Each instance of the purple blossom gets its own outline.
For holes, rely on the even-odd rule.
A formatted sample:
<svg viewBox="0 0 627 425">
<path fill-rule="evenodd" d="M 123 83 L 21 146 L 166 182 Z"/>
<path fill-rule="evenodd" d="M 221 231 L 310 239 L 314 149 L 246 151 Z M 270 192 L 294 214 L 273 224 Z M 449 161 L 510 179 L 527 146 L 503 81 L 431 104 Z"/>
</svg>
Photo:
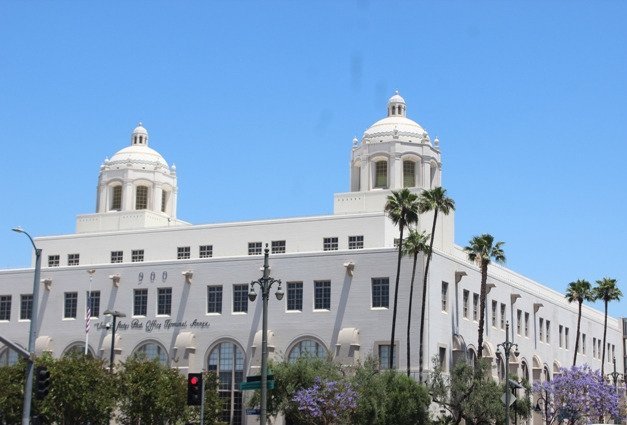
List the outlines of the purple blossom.
<svg viewBox="0 0 627 425">
<path fill-rule="evenodd" d="M 302 389 L 296 392 L 292 400 L 297 403 L 299 411 L 307 417 L 314 419 L 313 422 L 327 425 L 339 423 L 345 423 L 345 419 L 357 408 L 356 393 L 349 383 L 343 382 L 322 380 L 317 377 L 312 387 Z"/>
</svg>

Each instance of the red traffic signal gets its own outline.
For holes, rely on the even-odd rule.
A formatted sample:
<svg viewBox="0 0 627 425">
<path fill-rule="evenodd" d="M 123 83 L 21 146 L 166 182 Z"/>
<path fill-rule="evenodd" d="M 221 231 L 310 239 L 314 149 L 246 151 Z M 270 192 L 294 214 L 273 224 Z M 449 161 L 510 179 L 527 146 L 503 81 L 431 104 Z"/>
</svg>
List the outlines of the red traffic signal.
<svg viewBox="0 0 627 425">
<path fill-rule="evenodd" d="M 197 385 L 199 382 L 199 378 L 196 376 L 194 375 L 189 377 L 189 384 L 192 385 Z"/>
<path fill-rule="evenodd" d="M 202 373 L 189 373 L 187 383 L 188 381 L 188 390 L 187 405 L 201 405 L 202 398 L 203 394 L 202 387 Z"/>
</svg>

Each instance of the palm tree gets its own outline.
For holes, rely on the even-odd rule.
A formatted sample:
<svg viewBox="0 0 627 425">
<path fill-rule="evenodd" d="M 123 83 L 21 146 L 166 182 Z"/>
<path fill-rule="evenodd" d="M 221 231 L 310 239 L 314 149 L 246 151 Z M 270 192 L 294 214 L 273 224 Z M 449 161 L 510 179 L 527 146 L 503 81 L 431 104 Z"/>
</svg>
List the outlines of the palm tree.
<svg viewBox="0 0 627 425">
<path fill-rule="evenodd" d="M 608 312 L 608 303 L 611 301 L 619 301 L 623 294 L 618 287 L 616 279 L 608 278 L 604 278 L 596 281 L 597 285 L 593 290 L 594 296 L 596 300 L 602 300 L 604 303 L 604 313 L 605 311 L 602 353 L 601 375 L 604 376 L 605 355 L 606 345 L 607 322 Z"/>
<path fill-rule="evenodd" d="M 425 322 L 425 317 L 426 295 L 427 289 L 429 268 L 432 254 L 438 214 L 441 211 L 444 215 L 448 215 L 450 211 L 455 209 L 455 205 L 454 200 L 446 196 L 446 190 L 441 187 L 437 187 L 429 191 L 425 190 L 421 195 L 418 201 L 419 205 L 419 212 L 424 213 L 429 211 L 433 211 L 433 220 L 429 248 L 427 252 L 427 256 L 423 280 L 423 288 L 421 313 L 419 359 L 419 376 L 422 380 L 423 362 L 423 341 Z"/>
<path fill-rule="evenodd" d="M 413 256 L 413 264 L 410 288 L 407 329 L 407 376 L 410 376 L 410 335 L 413 293 L 416 268 L 418 254 L 421 252 L 426 253 L 430 252 L 430 248 L 427 242 L 429 235 L 424 232 L 420 232 L 410 228 L 410 232 L 403 244 L 403 254 L 409 256 Z M 425 297 L 423 292 L 422 311 L 423 309 L 422 320 L 424 323 L 424 315 Z M 422 355 L 422 336 L 423 326 L 421 322 L 420 354 Z"/>
<path fill-rule="evenodd" d="M 482 355 L 482 351 L 485 311 L 487 272 L 488 266 L 493 258 L 496 263 L 504 263 L 506 260 L 502 247 L 505 243 L 501 241 L 495 243 L 493 235 L 487 234 L 482 235 L 473 237 L 469 242 L 469 245 L 464 248 L 469 260 L 478 263 L 480 267 L 481 273 L 480 306 L 480 312 L 478 333 L 477 362 L 481 361 Z"/>
<path fill-rule="evenodd" d="M 574 367 L 576 364 L 577 356 L 579 348 L 580 328 L 582 305 L 583 301 L 594 301 L 594 297 L 591 285 L 587 280 L 580 279 L 574 282 L 569 283 L 565 296 L 565 297 L 569 303 L 577 301 L 578 303 L 578 318 L 573 363 Z"/>
<path fill-rule="evenodd" d="M 392 194 L 387 197 L 387 201 L 384 210 L 395 225 L 399 226 L 400 239 L 399 237 L 397 266 L 394 301 L 389 362 L 389 369 L 393 368 L 395 332 L 399 282 L 402 254 L 403 236 L 404 228 L 418 221 L 418 213 L 417 196 L 405 188 L 399 191 L 392 191 Z"/>
</svg>

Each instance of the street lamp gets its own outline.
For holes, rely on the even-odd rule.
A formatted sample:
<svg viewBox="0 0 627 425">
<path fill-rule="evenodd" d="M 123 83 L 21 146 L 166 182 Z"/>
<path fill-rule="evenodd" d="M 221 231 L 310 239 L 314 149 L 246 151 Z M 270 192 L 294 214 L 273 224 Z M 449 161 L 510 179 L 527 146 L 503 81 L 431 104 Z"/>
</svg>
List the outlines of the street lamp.
<svg viewBox="0 0 627 425">
<path fill-rule="evenodd" d="M 261 365 L 261 395 L 260 418 L 260 425 L 266 425 L 267 396 L 267 363 L 268 359 L 267 344 L 268 310 L 268 301 L 271 287 L 274 283 L 278 283 L 278 287 L 275 294 L 277 299 L 281 300 L 284 295 L 280 280 L 273 279 L 269 276 L 270 272 L 269 261 L 269 251 L 267 243 L 264 253 L 263 275 L 259 280 L 251 282 L 248 297 L 251 302 L 255 301 L 257 295 L 254 289 L 255 284 L 259 285 L 263 302 L 262 307 L 262 342 Z"/>
<path fill-rule="evenodd" d="M 536 405 L 534 408 L 534 412 L 540 413 L 544 410 L 545 423 L 548 425 L 549 421 L 548 416 L 548 409 L 549 405 L 548 396 L 548 391 L 545 390 L 545 397 L 539 396 L 537 400 Z M 540 405 L 541 401 L 543 405 L 543 409 L 542 409 Z"/>
<path fill-rule="evenodd" d="M 505 378 L 506 382 L 505 397 L 505 404 L 506 412 L 505 425 L 509 425 L 510 417 L 510 395 L 511 397 L 510 388 L 510 383 L 508 375 L 509 369 L 509 358 L 512 347 L 516 347 L 514 353 L 517 358 L 519 354 L 518 345 L 509 341 L 509 323 L 507 320 L 506 325 L 506 341 L 497 345 L 497 351 L 500 347 L 503 351 L 505 356 Z"/>
<path fill-rule="evenodd" d="M 24 395 L 22 421 L 22 425 L 29 425 L 30 421 L 30 417 L 32 396 L 33 369 L 34 363 L 34 355 L 37 327 L 37 322 L 38 304 L 40 281 L 41 263 L 41 256 L 42 250 L 37 248 L 30 234 L 20 227 L 12 228 L 13 231 L 24 234 L 29 238 L 35 252 L 36 258 L 35 264 L 33 288 L 31 312 L 28 349 L 31 357 L 27 360 L 26 371 L 26 377 L 24 387 Z"/>
<path fill-rule="evenodd" d="M 103 314 L 108 316 L 112 316 L 112 334 L 110 352 L 110 359 L 109 372 L 113 374 L 114 354 L 115 341 L 116 325 L 116 321 L 118 317 L 121 318 L 126 317 L 126 314 L 122 313 L 118 311 L 104 310 Z"/>
<path fill-rule="evenodd" d="M 613 357 L 613 372 L 609 373 L 608 377 L 612 379 L 615 391 L 617 391 L 617 384 L 618 380 L 623 378 L 623 375 L 617 372 L 616 369 L 616 359 L 617 358 Z"/>
</svg>

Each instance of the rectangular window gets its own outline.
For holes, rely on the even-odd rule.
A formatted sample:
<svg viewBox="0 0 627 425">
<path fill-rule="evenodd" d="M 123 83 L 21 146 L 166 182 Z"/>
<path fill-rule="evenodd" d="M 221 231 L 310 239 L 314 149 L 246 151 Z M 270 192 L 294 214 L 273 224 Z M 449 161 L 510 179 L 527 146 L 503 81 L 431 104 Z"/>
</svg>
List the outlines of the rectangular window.
<svg viewBox="0 0 627 425">
<path fill-rule="evenodd" d="M 178 260 L 185 259 L 190 259 L 191 253 L 190 247 L 189 246 L 186 246 L 182 247 L 178 247 L 177 250 L 177 258 Z"/>
<path fill-rule="evenodd" d="M 493 300 L 492 303 L 492 309 L 491 307 L 492 312 L 491 319 L 492 327 L 497 327 L 497 322 L 498 318 L 497 316 L 498 302 Z"/>
<path fill-rule="evenodd" d="M 58 267 L 60 264 L 60 256 L 58 255 L 49 255 L 48 258 L 48 267 Z"/>
<path fill-rule="evenodd" d="M 559 344 L 559 348 L 563 348 L 563 325 L 559 325 L 558 328 L 558 335 L 559 339 L 558 344 Z"/>
<path fill-rule="evenodd" d="M 314 281 L 314 310 L 330 310 L 331 300 L 331 282 L 327 280 L 328 281 Z"/>
<path fill-rule="evenodd" d="M 132 262 L 143 262 L 144 260 L 144 250 L 142 249 L 140 250 L 132 250 L 132 254 L 131 259 Z"/>
<path fill-rule="evenodd" d="M 33 298 L 32 294 L 22 294 L 21 297 L 20 316 L 20 320 L 30 320 L 32 316 L 32 310 Z"/>
<path fill-rule="evenodd" d="M 285 240 L 282 240 L 278 241 L 272 241 L 271 244 L 271 253 L 274 254 L 278 254 L 285 253 L 286 251 L 286 242 Z"/>
<path fill-rule="evenodd" d="M 479 305 L 479 294 L 475 293 L 473 293 L 473 319 L 474 321 L 478 321 Z"/>
<path fill-rule="evenodd" d="M 302 311 L 303 303 L 303 282 L 287 282 L 287 311 Z"/>
<path fill-rule="evenodd" d="M 564 332 L 564 343 L 565 349 L 569 349 L 569 328 L 567 327 L 565 327 Z"/>
<path fill-rule="evenodd" d="M 389 308 L 389 278 L 372 278 L 372 308 Z"/>
<path fill-rule="evenodd" d="M 403 161 L 403 187 L 412 187 L 416 186 L 415 181 L 415 161 Z"/>
<path fill-rule="evenodd" d="M 529 313 L 527 312 L 525 312 L 525 336 L 528 337 L 529 335 Z"/>
<path fill-rule="evenodd" d="M 122 186 L 116 186 L 112 188 L 112 195 L 111 210 L 116 211 L 120 211 L 121 209 L 122 197 Z"/>
<path fill-rule="evenodd" d="M 517 335 L 522 335 L 522 312 L 519 308 L 517 311 Z"/>
<path fill-rule="evenodd" d="M 77 304 L 78 292 L 66 292 L 64 295 L 64 318 L 77 318 Z"/>
<path fill-rule="evenodd" d="M 469 291 L 464 289 L 463 294 L 463 317 L 467 319 L 469 318 Z"/>
<path fill-rule="evenodd" d="M 233 284 L 233 312 L 238 313 L 247 313 L 248 309 L 248 284 Z"/>
<path fill-rule="evenodd" d="M 261 255 L 262 253 L 262 242 L 249 242 L 248 245 L 248 255 Z"/>
<path fill-rule="evenodd" d="M 80 254 L 76 253 L 74 254 L 68 254 L 68 266 L 78 266 L 80 261 Z"/>
<path fill-rule="evenodd" d="M 100 291 L 91 291 L 91 295 L 87 290 L 86 297 L 86 302 L 90 307 L 91 317 L 96 317 L 100 316 Z"/>
<path fill-rule="evenodd" d="M 200 246 L 199 247 L 199 258 L 211 258 L 213 255 L 213 249 L 212 245 L 202 245 Z"/>
<path fill-rule="evenodd" d="M 601 359 L 602 353 L 601 346 L 602 342 L 601 339 L 597 339 L 597 358 L 600 359 Z"/>
<path fill-rule="evenodd" d="M 544 320 L 543 318 L 539 318 L 539 339 L 540 341 L 544 341 Z"/>
<path fill-rule="evenodd" d="M 123 251 L 111 251 L 111 263 L 122 263 L 123 261 Z"/>
<path fill-rule="evenodd" d="M 440 369 L 445 372 L 447 371 L 447 365 L 446 348 L 444 347 L 439 347 L 438 352 L 438 360 Z"/>
<path fill-rule="evenodd" d="M 586 334 L 581 333 L 581 352 L 584 356 L 586 353 Z"/>
<path fill-rule="evenodd" d="M 172 288 L 158 288 L 157 313 L 157 315 L 171 315 L 172 293 Z"/>
<path fill-rule="evenodd" d="M 148 207 L 148 187 L 144 186 L 137 186 L 136 189 L 136 210 L 140 210 L 147 209 Z"/>
<path fill-rule="evenodd" d="M 338 250 L 338 238 L 336 237 L 327 237 L 323 238 L 323 250 L 326 251 L 333 251 Z"/>
<path fill-rule="evenodd" d="M 506 305 L 502 303 L 501 302 L 500 309 L 500 314 L 501 312 L 500 321 L 500 325 L 501 329 L 505 330 L 506 318 Z"/>
<path fill-rule="evenodd" d="M 389 369 L 390 350 L 391 345 L 387 344 L 379 344 L 377 348 L 379 361 L 379 369 Z M 397 362 L 396 360 L 398 352 L 398 347 L 395 346 L 393 362 L 393 368 L 396 368 Z"/>
<path fill-rule="evenodd" d="M 10 295 L 3 295 L 1 296 L 0 297 L 0 320 L 5 321 L 9 321 L 10 319 L 11 308 L 12 296 Z"/>
<path fill-rule="evenodd" d="M 550 332 L 550 326 L 551 322 L 548 320 L 546 320 L 546 332 L 545 339 L 547 344 L 549 344 L 551 343 Z"/>
<path fill-rule="evenodd" d="M 387 188 L 387 161 L 377 161 L 375 164 L 375 183 L 374 188 Z"/>
<path fill-rule="evenodd" d="M 161 212 L 165 213 L 166 211 L 168 196 L 168 192 L 164 190 L 162 191 L 161 202 Z"/>
<path fill-rule="evenodd" d="M 348 241 L 348 248 L 351 249 L 363 249 L 364 247 L 364 239 L 363 235 L 358 235 L 360 236 L 349 236 Z"/>
<path fill-rule="evenodd" d="M 147 312 L 148 290 L 143 288 L 141 289 L 134 289 L 134 299 L 133 316 L 146 316 Z"/>
<path fill-rule="evenodd" d="M 221 285 L 211 285 L 207 287 L 207 313 L 215 313 L 222 314 L 222 301 L 223 289 Z"/>
<path fill-rule="evenodd" d="M 443 281 L 442 283 L 441 290 L 441 297 L 442 311 L 446 312 L 447 310 L 448 312 L 448 283 Z"/>
</svg>

